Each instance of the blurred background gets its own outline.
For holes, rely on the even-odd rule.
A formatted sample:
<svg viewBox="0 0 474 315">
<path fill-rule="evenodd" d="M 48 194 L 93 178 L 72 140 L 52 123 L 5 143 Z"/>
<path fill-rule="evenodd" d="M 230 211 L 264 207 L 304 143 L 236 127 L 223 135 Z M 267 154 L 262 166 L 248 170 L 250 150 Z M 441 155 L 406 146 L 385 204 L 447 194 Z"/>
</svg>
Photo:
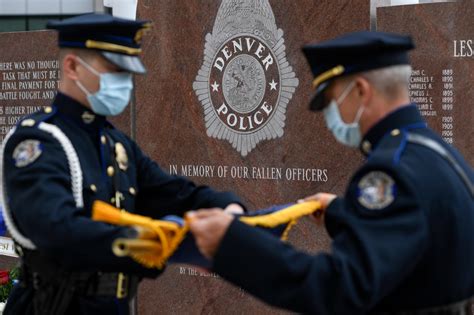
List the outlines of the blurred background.
<svg viewBox="0 0 474 315">
<path fill-rule="evenodd" d="M 61 20 L 73 16 L 85 13 L 94 12 L 103 12 L 107 10 L 104 6 L 104 0 L 0 0 L 0 32 L 24 31 L 45 29 L 46 21 L 53 19 Z"/>
<path fill-rule="evenodd" d="M 0 32 L 39 30 L 45 29 L 46 21 L 55 19 L 60 20 L 77 15 L 92 12 L 107 12 L 111 13 L 113 5 L 120 6 L 127 2 L 135 2 L 138 0 L 0 0 Z M 372 16 L 372 26 L 375 27 L 375 13 L 377 7 L 416 4 L 422 3 L 451 2 L 455 0 L 371 0 Z M 187 1 L 185 0 L 174 0 L 177 1 Z"/>
</svg>

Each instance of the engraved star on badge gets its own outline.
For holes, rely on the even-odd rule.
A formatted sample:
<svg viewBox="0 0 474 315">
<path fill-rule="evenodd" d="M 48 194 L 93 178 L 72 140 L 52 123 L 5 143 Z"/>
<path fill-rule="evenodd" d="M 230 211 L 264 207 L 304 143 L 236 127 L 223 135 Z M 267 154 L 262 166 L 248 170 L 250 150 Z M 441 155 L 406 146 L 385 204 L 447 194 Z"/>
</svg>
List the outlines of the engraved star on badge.
<svg viewBox="0 0 474 315">
<path fill-rule="evenodd" d="M 273 81 L 269 83 L 270 87 L 270 90 L 277 90 L 277 87 L 278 83 L 274 81 L 274 79 L 271 80 Z"/>
<path fill-rule="evenodd" d="M 220 86 L 215 80 L 214 84 L 211 85 L 213 90 L 213 92 L 218 92 L 219 90 L 219 86 Z"/>
</svg>

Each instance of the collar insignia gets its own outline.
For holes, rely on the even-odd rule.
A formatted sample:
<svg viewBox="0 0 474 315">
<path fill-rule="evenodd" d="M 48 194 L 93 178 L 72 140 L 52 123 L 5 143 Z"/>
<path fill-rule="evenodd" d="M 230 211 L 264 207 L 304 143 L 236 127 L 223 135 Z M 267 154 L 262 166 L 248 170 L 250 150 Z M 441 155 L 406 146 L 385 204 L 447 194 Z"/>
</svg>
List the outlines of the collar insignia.
<svg viewBox="0 0 474 315">
<path fill-rule="evenodd" d="M 92 113 L 88 111 L 84 111 L 84 112 L 81 117 L 84 123 L 87 124 L 91 124 L 95 119 L 95 115 Z"/>
</svg>

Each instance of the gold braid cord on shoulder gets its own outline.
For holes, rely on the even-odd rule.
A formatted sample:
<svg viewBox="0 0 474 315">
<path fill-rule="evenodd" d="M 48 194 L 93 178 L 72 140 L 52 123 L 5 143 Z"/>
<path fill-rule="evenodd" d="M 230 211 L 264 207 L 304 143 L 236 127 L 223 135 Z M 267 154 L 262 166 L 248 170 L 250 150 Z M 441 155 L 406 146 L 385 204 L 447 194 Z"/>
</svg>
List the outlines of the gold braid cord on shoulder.
<svg viewBox="0 0 474 315">
<path fill-rule="evenodd" d="M 139 263 L 149 268 L 155 268 L 162 269 L 168 260 L 178 248 L 189 230 L 188 224 L 181 226 L 177 223 L 160 220 L 155 220 L 149 217 L 129 213 L 118 209 L 105 202 L 99 201 L 95 201 L 93 205 L 92 214 L 92 219 L 94 220 L 116 225 L 134 227 L 138 232 L 137 238 L 121 238 L 114 241 L 112 248 L 115 255 L 120 257 L 129 256 Z M 321 204 L 316 201 L 311 201 L 300 203 L 278 211 L 269 214 L 250 217 L 239 217 L 240 221 L 251 226 L 267 228 L 274 228 L 284 224 L 288 224 L 287 225 L 280 239 L 286 240 L 291 227 L 296 224 L 299 218 L 309 215 L 321 210 Z"/>
</svg>

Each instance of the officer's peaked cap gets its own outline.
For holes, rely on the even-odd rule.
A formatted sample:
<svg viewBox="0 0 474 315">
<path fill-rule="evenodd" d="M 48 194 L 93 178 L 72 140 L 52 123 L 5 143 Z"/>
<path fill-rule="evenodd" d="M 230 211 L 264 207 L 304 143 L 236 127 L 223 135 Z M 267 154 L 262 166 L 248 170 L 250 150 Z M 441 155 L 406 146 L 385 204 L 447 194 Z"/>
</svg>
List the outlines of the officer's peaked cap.
<svg viewBox="0 0 474 315">
<path fill-rule="evenodd" d="M 60 21 L 50 21 L 47 25 L 48 28 L 57 30 L 59 35 L 59 39 L 58 43 L 59 47 L 79 48 L 97 50 L 109 61 L 119 67 L 123 70 L 141 74 L 147 72 L 139 56 L 141 52 L 141 40 L 144 32 L 152 26 L 148 21 L 122 19 L 106 14 L 93 14 L 82 15 Z"/>
<path fill-rule="evenodd" d="M 316 94 L 310 104 L 310 110 L 319 110 L 323 109 L 325 105 L 324 96 L 324 91 L 334 79 L 343 76 L 360 72 L 397 65 L 409 64 L 408 51 L 415 48 L 411 37 L 391 33 L 379 32 L 361 31 L 346 34 L 334 39 L 304 46 L 303 51 L 308 61 L 314 76 L 313 86 L 316 90 Z"/>
</svg>

